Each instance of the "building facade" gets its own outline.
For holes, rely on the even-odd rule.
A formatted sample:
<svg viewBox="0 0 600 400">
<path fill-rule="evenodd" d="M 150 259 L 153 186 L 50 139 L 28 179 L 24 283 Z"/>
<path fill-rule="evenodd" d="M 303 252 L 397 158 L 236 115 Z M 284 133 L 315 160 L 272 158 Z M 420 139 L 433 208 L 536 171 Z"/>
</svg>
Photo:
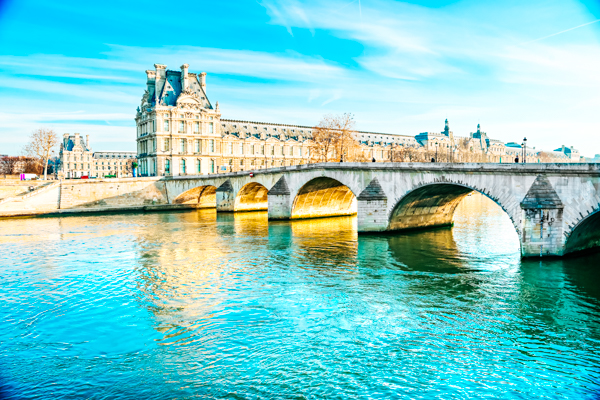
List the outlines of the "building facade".
<svg viewBox="0 0 600 400">
<path fill-rule="evenodd" d="M 84 140 L 78 132 L 72 135 L 65 133 L 63 136 L 63 140 L 60 145 L 59 153 L 59 157 L 61 168 L 59 173 L 65 178 L 78 178 L 91 175 L 92 157 L 93 156 L 88 134 Z"/>
<path fill-rule="evenodd" d="M 97 152 L 93 153 L 92 176 L 97 178 L 108 177 L 132 177 L 133 175 L 134 164 L 137 160 L 137 156 L 136 152 L 127 152 L 105 151 L 103 152 Z"/>
<path fill-rule="evenodd" d="M 69 179 L 85 177 L 91 178 L 114 177 L 129 177 L 133 176 L 133 164 L 136 160 L 137 152 L 93 152 L 90 143 L 89 134 L 84 140 L 79 133 L 72 134 L 64 133 L 63 140 L 60 145 L 59 156 L 59 174 L 62 178 Z"/>
<path fill-rule="evenodd" d="M 206 73 L 190 73 L 188 64 L 182 65 L 179 71 L 167 70 L 166 65 L 154 64 L 155 70 L 146 70 L 147 86 L 135 118 L 137 129 L 137 152 L 140 176 L 165 176 L 206 174 L 304 164 L 311 161 L 311 149 L 316 144 L 311 140 L 314 127 L 294 125 L 222 119 L 218 101 L 214 105 L 207 96 Z M 439 133 L 425 132 L 414 136 L 357 131 L 354 138 L 359 142 L 365 160 L 381 162 L 390 161 L 445 161 L 514 162 L 516 155 L 525 153 L 519 144 L 518 148 L 490 138 L 479 127 L 467 137 L 455 137 L 446 119 L 444 131 Z M 532 148 L 527 148 L 526 154 L 530 162 L 540 162 L 539 154 Z M 553 162 L 565 162 L 565 156 L 551 158 Z M 574 157 L 568 157 L 569 162 L 580 162 Z"/>
</svg>

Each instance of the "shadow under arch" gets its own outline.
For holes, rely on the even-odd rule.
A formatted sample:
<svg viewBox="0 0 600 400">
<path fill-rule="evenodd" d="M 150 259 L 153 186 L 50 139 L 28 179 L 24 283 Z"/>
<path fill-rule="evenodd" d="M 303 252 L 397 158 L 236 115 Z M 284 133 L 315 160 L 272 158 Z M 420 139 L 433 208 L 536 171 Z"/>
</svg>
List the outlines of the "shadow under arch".
<svg viewBox="0 0 600 400">
<path fill-rule="evenodd" d="M 268 210 L 268 189 L 262 184 L 255 182 L 250 182 L 242 187 L 235 198 L 234 207 L 234 211 L 238 212 L 241 211 L 264 211 Z"/>
<path fill-rule="evenodd" d="M 583 219 L 577 224 L 573 228 L 566 241 L 564 254 L 583 253 L 600 251 L 600 211 L 596 210 Z"/>
<path fill-rule="evenodd" d="M 293 202 L 291 215 L 291 219 L 318 218 L 322 217 L 343 216 L 355 215 L 357 212 L 357 202 L 355 194 L 345 185 L 335 179 L 327 177 L 319 177 L 310 180 L 302 186 L 296 195 Z"/>
<path fill-rule="evenodd" d="M 388 230 L 401 230 L 431 228 L 453 226 L 454 212 L 463 199 L 471 193 L 476 192 L 481 194 L 490 199 L 508 215 L 518 236 L 519 231 L 513 218 L 503 205 L 489 195 L 474 188 L 461 184 L 450 182 L 433 182 L 417 187 L 410 191 L 401 198 L 390 213 Z"/>
<path fill-rule="evenodd" d="M 187 204 L 196 205 L 196 208 L 216 208 L 216 186 L 206 185 L 194 188 L 182 193 L 173 200 L 173 204 Z"/>
</svg>

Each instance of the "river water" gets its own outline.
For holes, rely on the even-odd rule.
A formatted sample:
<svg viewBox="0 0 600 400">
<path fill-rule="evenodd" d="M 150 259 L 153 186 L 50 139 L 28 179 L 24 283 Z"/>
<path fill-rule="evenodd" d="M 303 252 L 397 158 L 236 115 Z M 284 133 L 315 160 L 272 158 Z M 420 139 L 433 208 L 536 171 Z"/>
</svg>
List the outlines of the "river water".
<svg viewBox="0 0 600 400">
<path fill-rule="evenodd" d="M 442 399 L 491 398 L 598 398 L 600 394 L 600 255 L 549 261 L 520 261 L 518 238 L 505 213 L 487 198 L 474 194 L 460 203 L 454 228 L 385 236 L 357 236 L 355 217 L 268 223 L 266 213 L 216 214 L 215 210 L 3 220 L 0 227 L 0 398 L 249 398 L 437 398 Z"/>
</svg>

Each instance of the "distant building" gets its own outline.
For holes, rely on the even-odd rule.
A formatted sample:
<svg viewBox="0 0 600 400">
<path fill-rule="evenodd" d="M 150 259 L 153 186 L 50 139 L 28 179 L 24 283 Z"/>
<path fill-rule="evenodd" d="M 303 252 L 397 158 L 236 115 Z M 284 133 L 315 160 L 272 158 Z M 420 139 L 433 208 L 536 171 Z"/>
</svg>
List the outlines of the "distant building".
<svg viewBox="0 0 600 400">
<path fill-rule="evenodd" d="M 115 151 L 93 152 L 90 145 L 89 134 L 84 141 L 79 132 L 72 135 L 65 133 L 60 148 L 59 155 L 60 173 L 65 179 L 80 178 L 83 176 L 101 178 L 106 176 L 127 177 L 133 176 L 133 168 L 132 163 L 136 161 L 136 152 L 121 152 Z"/>
<path fill-rule="evenodd" d="M 133 176 L 133 168 L 132 163 L 136 161 L 136 152 L 126 152 L 106 151 L 104 152 L 95 152 L 93 155 L 92 176 L 101 178 L 106 176 L 127 177 Z"/>
<path fill-rule="evenodd" d="M 82 176 L 91 176 L 92 151 L 89 140 L 89 135 L 86 135 L 85 141 L 78 132 L 72 135 L 65 133 L 63 136 L 63 140 L 60 145 L 59 156 L 62 176 L 65 178 L 79 178 Z"/>
<path fill-rule="evenodd" d="M 313 127 L 297 125 L 222 119 L 218 101 L 214 105 L 207 97 L 206 73 L 197 74 L 188 71 L 188 64 L 183 64 L 179 71 L 167 70 L 166 65 L 154 64 L 155 70 L 146 70 L 147 86 L 135 117 L 137 129 L 137 154 L 141 176 L 195 175 L 295 165 L 308 163 L 315 144 L 312 140 Z M 414 136 L 357 131 L 354 138 L 360 143 L 360 150 L 365 159 L 381 162 L 390 161 L 424 161 L 495 162 L 512 163 L 518 155 L 520 162 L 524 155 L 527 162 L 579 162 L 580 158 L 573 153 L 566 158 L 550 152 L 542 154 L 531 147 L 524 149 L 519 144 L 490 139 L 480 126 L 467 137 L 455 137 L 446 118 L 444 132 L 424 132 Z"/>
<path fill-rule="evenodd" d="M 558 149 L 554 150 L 554 152 L 562 153 L 563 154 L 567 156 L 571 161 L 572 162 L 580 162 L 581 156 L 579 152 L 579 151 L 574 149 L 573 146 L 569 147 L 562 145 L 562 147 Z"/>
</svg>

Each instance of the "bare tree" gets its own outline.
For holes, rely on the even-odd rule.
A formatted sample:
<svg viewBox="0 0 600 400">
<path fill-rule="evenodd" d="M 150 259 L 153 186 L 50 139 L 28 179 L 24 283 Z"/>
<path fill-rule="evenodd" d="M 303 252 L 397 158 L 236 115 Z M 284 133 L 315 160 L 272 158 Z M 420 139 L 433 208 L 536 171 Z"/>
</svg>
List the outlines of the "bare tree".
<svg viewBox="0 0 600 400">
<path fill-rule="evenodd" d="M 538 157 L 541 163 L 547 163 L 554 162 L 553 158 L 551 153 L 543 151 L 542 151 L 538 153 Z"/>
<path fill-rule="evenodd" d="M 32 132 L 29 143 L 25 146 L 25 151 L 29 156 L 38 160 L 42 165 L 44 173 L 44 180 L 47 180 L 47 174 L 48 160 L 54 147 L 55 147 L 59 144 L 58 137 L 55 132 L 51 129 L 40 128 Z"/>
<path fill-rule="evenodd" d="M 359 161 L 362 161 L 365 157 L 359 143 L 355 138 L 356 131 L 354 130 L 355 122 L 351 114 L 348 113 L 340 115 L 326 115 L 313 130 L 312 141 L 314 142 L 311 152 L 311 162 Z"/>
<path fill-rule="evenodd" d="M 334 151 L 338 135 L 337 129 L 336 131 L 337 124 L 334 116 L 328 115 L 323 117 L 318 126 L 314 128 L 312 133 L 313 147 L 311 151 L 311 162 L 328 162 L 333 161 L 335 152 Z"/>
<path fill-rule="evenodd" d="M 24 168 L 23 167 L 24 173 L 30 173 L 38 175 L 41 175 L 43 172 L 43 165 L 38 158 L 30 157 L 23 157 L 22 160 Z"/>
</svg>

